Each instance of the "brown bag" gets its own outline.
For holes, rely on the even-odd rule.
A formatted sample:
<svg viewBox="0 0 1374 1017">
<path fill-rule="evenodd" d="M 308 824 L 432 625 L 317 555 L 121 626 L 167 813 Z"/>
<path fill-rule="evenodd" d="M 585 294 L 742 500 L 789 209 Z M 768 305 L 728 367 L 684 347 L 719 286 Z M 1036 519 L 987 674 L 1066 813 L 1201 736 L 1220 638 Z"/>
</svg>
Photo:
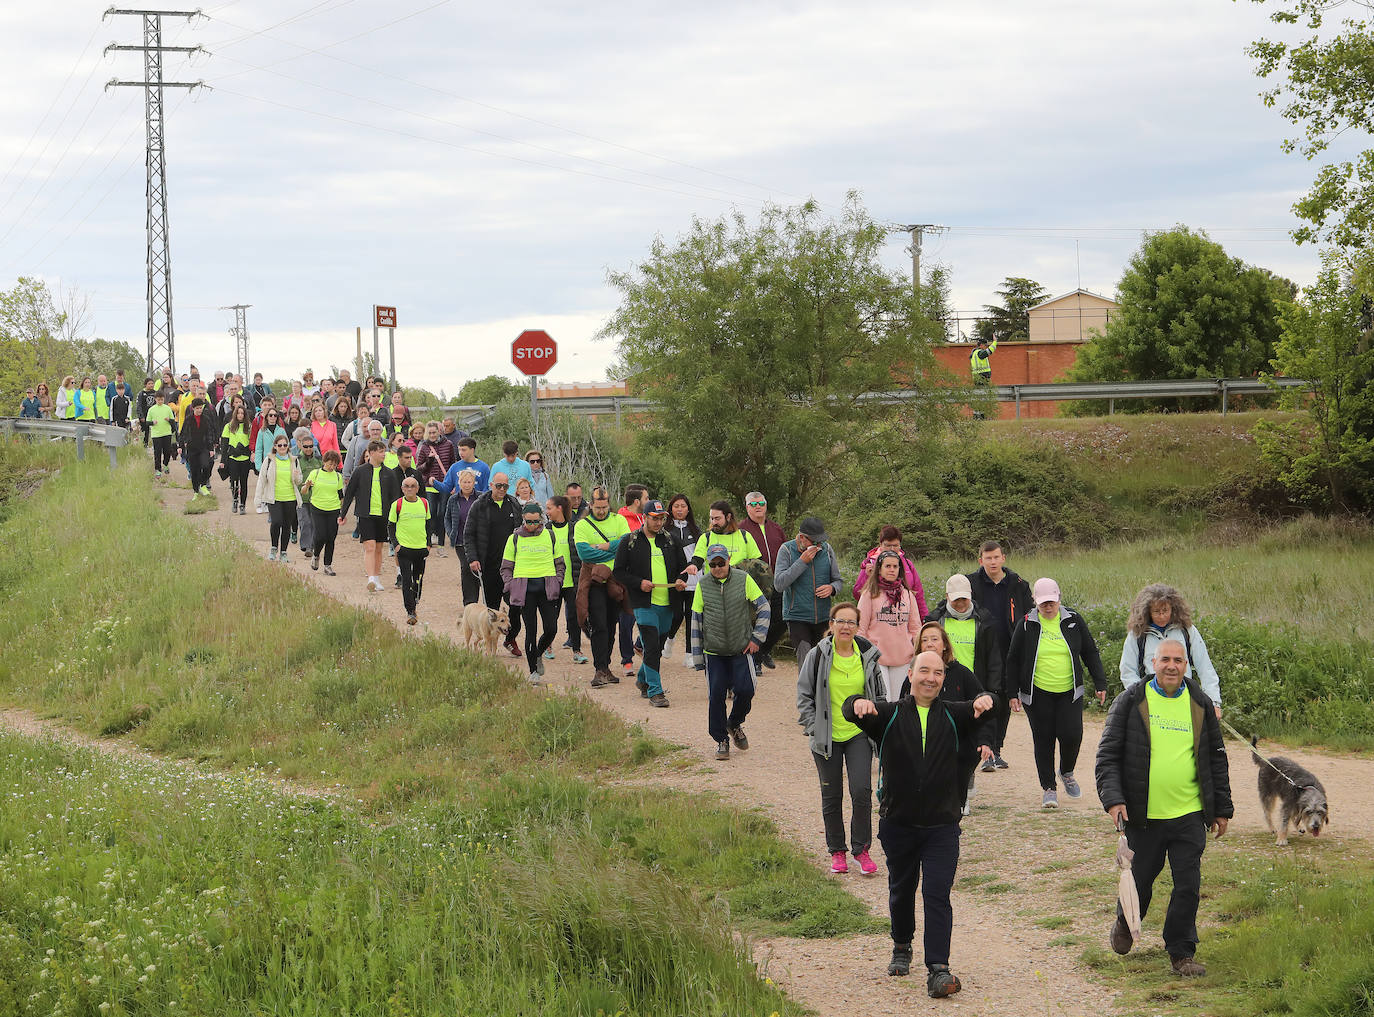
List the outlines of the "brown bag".
<svg viewBox="0 0 1374 1017">
<path fill-rule="evenodd" d="M 586 632 L 588 624 L 588 602 L 590 586 L 593 582 L 605 585 L 608 598 L 623 605 L 626 595 L 623 585 L 613 578 L 611 567 L 604 563 L 584 563 L 580 573 L 576 589 L 575 600 L 579 626 Z"/>
</svg>

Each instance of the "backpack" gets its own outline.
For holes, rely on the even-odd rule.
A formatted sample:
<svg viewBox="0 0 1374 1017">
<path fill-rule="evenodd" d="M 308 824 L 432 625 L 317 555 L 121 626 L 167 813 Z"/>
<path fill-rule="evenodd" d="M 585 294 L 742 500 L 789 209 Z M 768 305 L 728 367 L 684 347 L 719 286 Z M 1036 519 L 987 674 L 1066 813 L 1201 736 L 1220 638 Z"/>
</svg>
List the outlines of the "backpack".
<svg viewBox="0 0 1374 1017">
<path fill-rule="evenodd" d="M 554 559 L 557 560 L 559 557 L 557 545 L 557 538 L 553 531 L 551 526 L 545 524 L 544 531 L 548 534 Z M 512 534 L 513 540 L 513 551 L 518 559 L 518 549 L 522 534 L 517 530 Z"/>
<path fill-rule="evenodd" d="M 753 579 L 765 598 L 771 600 L 775 592 L 774 576 L 773 570 L 763 558 L 754 558 L 742 563 L 742 569 Z"/>
<path fill-rule="evenodd" d="M 1137 667 L 1140 680 L 1145 681 L 1149 673 L 1146 669 L 1145 650 L 1147 634 L 1143 634 L 1138 637 L 1138 660 Z M 1196 678 L 1197 670 L 1193 660 L 1190 637 L 1187 629 L 1183 629 L 1183 640 L 1190 671 Z"/>
</svg>

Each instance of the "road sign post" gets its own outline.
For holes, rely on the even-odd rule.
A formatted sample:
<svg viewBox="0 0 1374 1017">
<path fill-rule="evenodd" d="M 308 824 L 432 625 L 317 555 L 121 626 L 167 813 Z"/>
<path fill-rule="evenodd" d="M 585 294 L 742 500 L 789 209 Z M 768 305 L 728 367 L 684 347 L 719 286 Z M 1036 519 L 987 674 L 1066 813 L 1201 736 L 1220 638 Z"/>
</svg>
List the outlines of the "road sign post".
<svg viewBox="0 0 1374 1017">
<path fill-rule="evenodd" d="M 547 373 L 557 362 L 557 345 L 551 336 L 543 330 L 525 330 L 512 342 L 512 364 L 530 378 L 532 432 L 537 426 L 538 377 Z"/>
<path fill-rule="evenodd" d="M 387 327 L 389 335 L 389 372 L 388 395 L 395 391 L 396 383 L 394 334 L 397 320 L 397 309 L 393 306 L 373 305 L 374 319 L 373 328 L 374 366 L 376 370 L 380 371 L 379 338 L 379 329 Z M 387 404 L 384 398 L 383 405 Z"/>
</svg>

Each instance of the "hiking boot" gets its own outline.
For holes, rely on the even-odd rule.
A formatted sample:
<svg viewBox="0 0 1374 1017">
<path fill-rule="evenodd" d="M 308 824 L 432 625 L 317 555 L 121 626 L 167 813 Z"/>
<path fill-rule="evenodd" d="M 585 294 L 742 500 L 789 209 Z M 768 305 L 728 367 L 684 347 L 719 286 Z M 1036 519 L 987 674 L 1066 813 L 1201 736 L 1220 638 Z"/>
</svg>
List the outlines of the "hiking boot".
<svg viewBox="0 0 1374 1017">
<path fill-rule="evenodd" d="M 989 758 L 981 763 L 979 770 L 982 772 L 993 772 L 995 769 L 995 763 L 994 758 Z"/>
<path fill-rule="evenodd" d="M 763 667 L 770 669 L 775 669 L 776 665 L 770 653 L 760 652 L 755 659 L 762 663 Z"/>
<path fill-rule="evenodd" d="M 866 876 L 872 875 L 877 872 L 878 867 L 872 860 L 866 848 L 856 853 L 854 857 L 859 864 L 861 873 Z"/>
<path fill-rule="evenodd" d="M 413 613 L 409 613 L 407 617 L 407 625 L 413 626 L 417 624 L 417 616 Z"/>
<path fill-rule="evenodd" d="M 506 639 L 503 644 L 504 648 L 514 657 L 520 657 L 524 654 L 516 644 L 513 639 Z"/>
<path fill-rule="evenodd" d="M 621 680 L 619 676 L 610 670 L 606 670 L 604 673 L 606 681 L 612 684 L 619 684 Z"/>
<path fill-rule="evenodd" d="M 277 551 L 275 547 L 274 547 L 269 550 L 267 558 L 268 561 L 277 561 Z"/>
<path fill-rule="evenodd" d="M 1056 789 L 1047 789 L 1043 791 L 1042 800 L 1042 809 L 1057 809 L 1058 805 L 1058 799 Z"/>
<path fill-rule="evenodd" d="M 830 871 L 836 874 L 844 874 L 849 872 L 846 853 L 843 851 L 832 852 L 832 859 Z"/>
<path fill-rule="evenodd" d="M 584 654 L 579 651 L 574 651 L 572 659 L 573 663 L 578 664 L 583 664 L 587 663 L 589 658 Z"/>
<path fill-rule="evenodd" d="M 1199 977 L 1206 974 L 1206 967 L 1190 956 L 1171 956 L 1171 967 L 1173 972 L 1183 977 Z"/>
<path fill-rule="evenodd" d="M 1066 795 L 1071 799 L 1080 799 L 1082 795 L 1081 787 L 1072 773 L 1061 773 L 1060 777 L 1063 784 Z"/>
<path fill-rule="evenodd" d="M 1009 763 L 999 754 L 994 756 L 993 762 L 996 768 L 1004 770 L 1009 768 Z"/>
<path fill-rule="evenodd" d="M 741 726 L 736 726 L 729 729 L 730 736 L 734 743 L 735 747 L 741 750 L 747 750 L 749 746 L 748 740 Z"/>
<path fill-rule="evenodd" d="M 661 692 L 657 694 L 649 697 L 649 701 L 652 706 L 659 708 L 668 708 L 670 704 L 665 694 Z"/>
<path fill-rule="evenodd" d="M 960 991 L 961 985 L 958 979 L 951 973 L 947 964 L 936 964 L 929 967 L 927 982 L 927 991 L 930 998 L 944 998 Z"/>
<path fill-rule="evenodd" d="M 594 688 L 600 688 L 613 683 L 612 677 L 607 671 L 597 670 L 589 685 Z"/>
<path fill-rule="evenodd" d="M 637 686 L 639 690 L 641 697 L 647 699 L 649 698 L 648 686 L 646 684 L 638 683 Z"/>
<path fill-rule="evenodd" d="M 329 576 L 336 576 L 337 573 L 333 570 L 332 566 L 326 565 L 323 568 L 324 575 Z"/>
<path fill-rule="evenodd" d="M 716 751 L 716 759 L 719 761 L 728 760 L 730 757 L 730 743 L 728 739 L 717 742 Z"/>
<path fill-rule="evenodd" d="M 911 944 L 894 945 L 890 962 L 887 968 L 887 975 L 892 976 L 909 976 L 913 953 Z"/>
<path fill-rule="evenodd" d="M 1123 916 L 1118 915 L 1110 931 L 1109 942 L 1112 950 L 1118 954 L 1125 955 L 1129 953 L 1133 945 L 1133 938 L 1127 923 Z"/>
</svg>

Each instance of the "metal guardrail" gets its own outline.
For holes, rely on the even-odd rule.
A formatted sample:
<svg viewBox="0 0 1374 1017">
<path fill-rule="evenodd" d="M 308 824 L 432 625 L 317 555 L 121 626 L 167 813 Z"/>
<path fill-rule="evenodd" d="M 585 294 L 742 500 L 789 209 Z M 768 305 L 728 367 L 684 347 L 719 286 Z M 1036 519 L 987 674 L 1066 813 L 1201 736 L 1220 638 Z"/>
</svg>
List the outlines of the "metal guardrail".
<svg viewBox="0 0 1374 1017">
<path fill-rule="evenodd" d="M 1017 420 L 1022 402 L 1104 399 L 1108 401 L 1109 413 L 1114 413 L 1115 400 L 1122 399 L 1167 398 L 1220 398 L 1220 413 L 1227 414 L 1230 395 L 1264 395 L 1277 388 L 1301 388 L 1310 384 L 1302 379 L 1277 378 L 1271 383 L 1255 378 L 1234 379 L 1194 379 L 1099 383 L 1054 383 L 994 386 L 989 390 L 997 401 L 1015 403 Z M 596 416 L 614 415 L 619 426 L 622 412 L 642 412 L 654 409 L 651 401 L 627 396 L 574 396 L 540 400 L 540 407 L 552 410 L 565 410 L 579 415 Z M 421 408 L 435 409 L 455 416 L 464 430 L 474 430 L 480 427 L 494 407 L 468 406 Z M 859 399 L 888 405 L 929 398 L 932 393 L 917 389 L 867 393 Z"/>
<path fill-rule="evenodd" d="M 83 421 L 5 417 L 0 419 L 0 433 L 9 438 L 17 434 L 36 435 L 52 438 L 75 439 L 77 446 L 77 459 L 83 461 L 85 457 L 85 444 L 88 440 L 98 442 L 108 450 L 110 468 L 116 468 L 118 449 L 127 445 L 129 440 L 129 432 L 117 425 L 92 423 Z"/>
</svg>

